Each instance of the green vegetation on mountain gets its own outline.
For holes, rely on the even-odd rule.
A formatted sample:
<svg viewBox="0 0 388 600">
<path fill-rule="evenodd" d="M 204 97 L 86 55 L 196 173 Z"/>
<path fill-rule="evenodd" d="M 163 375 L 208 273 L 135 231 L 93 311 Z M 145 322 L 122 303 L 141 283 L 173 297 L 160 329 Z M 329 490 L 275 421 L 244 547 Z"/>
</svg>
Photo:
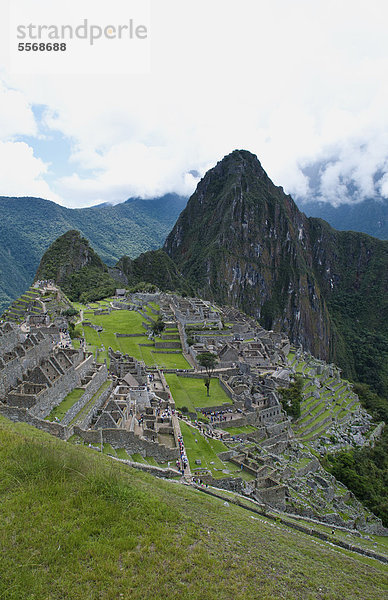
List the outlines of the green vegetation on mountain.
<svg viewBox="0 0 388 600">
<path fill-rule="evenodd" d="M 234 151 L 210 170 L 200 182 L 166 241 L 164 248 L 196 290 L 197 295 L 225 304 L 231 304 L 259 319 L 266 329 L 276 328 L 287 331 L 293 339 L 323 358 L 327 357 L 329 343 L 332 333 L 329 313 L 316 281 L 311 253 L 306 249 L 307 221 L 290 197 L 272 183 L 255 156 L 246 151 Z"/>
<path fill-rule="evenodd" d="M 190 286 L 184 278 L 180 274 L 175 264 L 167 254 L 163 250 L 159 250 L 147 252 L 132 260 L 127 256 L 122 257 L 118 262 L 115 268 L 118 272 L 123 274 L 127 280 L 128 287 L 133 287 L 143 283 L 149 283 L 155 285 L 162 291 L 174 291 L 180 293 L 187 294 L 192 291 Z"/>
<path fill-rule="evenodd" d="M 334 361 L 342 367 L 346 376 L 354 380 L 368 382 L 379 394 L 388 394 L 388 243 L 361 233 L 336 231 L 320 219 L 306 218 L 290 197 L 272 183 L 255 156 L 248 152 L 236 150 L 219 162 L 201 181 L 166 241 L 164 248 L 199 296 L 236 306 L 258 319 L 265 328 L 286 331 L 293 343 L 300 343 L 318 357 Z"/>
<path fill-rule="evenodd" d="M 344 369 L 345 375 L 353 380 L 370 384 L 379 395 L 388 396 L 388 243 L 371 237 L 365 234 L 352 232 L 339 232 L 332 229 L 324 220 L 310 219 L 312 235 L 311 240 L 316 252 L 315 270 L 321 290 L 326 300 L 332 322 L 336 331 L 330 357 Z"/>
<path fill-rule="evenodd" d="M 370 198 L 360 202 L 345 203 L 338 206 L 334 206 L 328 202 L 319 201 L 297 202 L 300 209 L 308 216 L 320 218 L 328 222 L 333 227 L 338 230 L 363 232 L 367 234 L 384 240 L 388 240 L 388 198 L 378 197 L 376 198 Z"/>
<path fill-rule="evenodd" d="M 387 496 L 388 484 L 388 428 L 386 424 L 381 435 L 376 441 L 373 447 L 356 448 L 349 451 L 342 451 L 327 457 L 324 461 L 324 465 L 334 476 L 348 487 L 357 497 L 363 503 L 382 519 L 384 525 L 388 527 L 388 500 Z M 376 394 L 366 384 L 356 384 L 353 389 L 358 395 L 363 405 L 376 421 L 383 421 L 388 424 L 388 402 Z"/>
<path fill-rule="evenodd" d="M 58 238 L 43 255 L 36 274 L 35 280 L 52 280 L 61 287 L 70 300 L 87 302 L 100 299 L 114 294 L 117 284 L 108 271 L 107 267 L 91 247 L 86 239 L 81 237 L 80 232 L 72 230 Z"/>
<path fill-rule="evenodd" d="M 163 197 L 145 200 L 137 198 L 132 198 L 123 203 L 114 206 L 106 204 L 84 209 L 69 209 L 39 198 L 12 198 L 0 197 L 0 217 L 1 227 L 0 250 L 0 313 L 31 284 L 40 260 L 43 254 L 53 241 L 68 230 L 76 229 L 87 238 L 106 264 L 113 265 L 123 254 L 134 258 L 144 251 L 159 248 L 188 200 L 174 194 L 168 194 Z"/>
<path fill-rule="evenodd" d="M 182 599 L 225 600 L 232 598 L 274 600 L 281 599 L 369 600 L 384 596 L 388 584 L 383 565 L 330 546 L 242 509 L 175 483 L 163 481 L 124 466 L 86 447 L 74 447 L 23 424 L 13 424 L 0 417 L 0 501 L 2 518 L 0 524 L 0 546 L 3 550 L 0 565 L 0 596 L 9 600 L 31 599 L 101 600 L 162 598 L 166 600 Z"/>
<path fill-rule="evenodd" d="M 281 399 L 282 406 L 286 413 L 296 419 L 300 417 L 301 411 L 301 403 L 303 399 L 302 392 L 303 382 L 303 378 L 298 376 L 293 383 L 292 382 L 288 388 L 279 388 Z"/>
</svg>

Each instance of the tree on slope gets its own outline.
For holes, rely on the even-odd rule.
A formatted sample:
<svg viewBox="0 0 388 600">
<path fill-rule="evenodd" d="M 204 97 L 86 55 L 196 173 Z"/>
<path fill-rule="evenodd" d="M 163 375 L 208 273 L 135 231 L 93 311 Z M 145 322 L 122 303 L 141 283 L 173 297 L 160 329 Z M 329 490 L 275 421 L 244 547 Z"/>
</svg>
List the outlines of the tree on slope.
<svg viewBox="0 0 388 600">
<path fill-rule="evenodd" d="M 205 368 L 206 373 L 206 377 L 204 381 L 207 391 L 207 396 L 210 396 L 209 390 L 210 388 L 211 377 L 214 371 L 218 359 L 217 355 L 210 352 L 202 352 L 197 355 L 197 360 L 200 366 Z"/>
</svg>

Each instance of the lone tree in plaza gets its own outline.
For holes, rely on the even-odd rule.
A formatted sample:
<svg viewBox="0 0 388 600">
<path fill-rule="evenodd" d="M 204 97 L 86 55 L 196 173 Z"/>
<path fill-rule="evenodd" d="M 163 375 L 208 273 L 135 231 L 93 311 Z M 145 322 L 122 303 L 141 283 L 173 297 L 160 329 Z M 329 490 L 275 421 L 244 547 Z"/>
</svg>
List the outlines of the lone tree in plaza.
<svg viewBox="0 0 388 600">
<path fill-rule="evenodd" d="M 165 324 L 163 321 L 161 316 L 160 316 L 156 319 L 158 320 L 153 321 L 153 322 L 150 327 L 151 330 L 153 335 L 159 335 L 165 328 Z"/>
<path fill-rule="evenodd" d="M 207 396 L 210 396 L 209 389 L 210 389 L 211 375 L 213 374 L 215 366 L 218 360 L 217 355 L 207 351 L 208 352 L 202 352 L 197 355 L 197 360 L 200 366 L 205 368 L 206 373 L 207 377 L 203 380 L 207 389 Z"/>
</svg>

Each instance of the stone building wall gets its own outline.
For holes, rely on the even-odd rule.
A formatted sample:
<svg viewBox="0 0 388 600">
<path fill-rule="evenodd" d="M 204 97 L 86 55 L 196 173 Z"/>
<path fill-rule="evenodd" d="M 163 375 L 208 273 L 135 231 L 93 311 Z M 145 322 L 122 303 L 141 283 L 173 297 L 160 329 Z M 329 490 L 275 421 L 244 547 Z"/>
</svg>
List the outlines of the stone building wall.
<svg viewBox="0 0 388 600">
<path fill-rule="evenodd" d="M 9 351 L 23 339 L 24 339 L 25 335 L 23 336 L 20 329 L 11 324 L 12 323 L 7 322 L 0 326 L 0 356 L 5 352 Z"/>
<path fill-rule="evenodd" d="M 264 503 L 276 508 L 283 510 L 285 510 L 286 506 L 285 496 L 286 492 L 286 487 L 282 485 L 277 486 L 262 488 L 257 488 L 254 495 L 257 500 Z"/>
<path fill-rule="evenodd" d="M 217 488 L 235 492 L 237 493 L 241 493 L 245 490 L 246 484 L 243 479 L 239 477 L 235 478 L 229 477 L 230 478 L 215 479 L 209 474 L 199 475 L 200 479 L 205 483 L 212 486 Z"/>
<path fill-rule="evenodd" d="M 75 368 L 71 367 L 57 380 L 39 398 L 39 401 L 30 410 L 31 415 L 43 419 L 48 415 L 49 415 L 53 408 L 60 404 L 69 392 L 80 386 L 82 380 L 87 373 L 92 369 L 93 361 L 93 357 L 91 354 L 77 366 Z"/>
<path fill-rule="evenodd" d="M 51 336 L 46 336 L 41 340 L 37 341 L 34 345 L 27 349 L 23 357 L 15 356 L 15 358 L 4 364 L 3 368 L 0 369 L 0 398 L 5 396 L 9 390 L 17 386 L 19 381 L 23 380 L 23 375 L 29 370 L 35 368 L 43 358 L 47 357 L 52 350 L 53 345 Z M 11 351 L 14 347 L 6 351 Z"/>
</svg>

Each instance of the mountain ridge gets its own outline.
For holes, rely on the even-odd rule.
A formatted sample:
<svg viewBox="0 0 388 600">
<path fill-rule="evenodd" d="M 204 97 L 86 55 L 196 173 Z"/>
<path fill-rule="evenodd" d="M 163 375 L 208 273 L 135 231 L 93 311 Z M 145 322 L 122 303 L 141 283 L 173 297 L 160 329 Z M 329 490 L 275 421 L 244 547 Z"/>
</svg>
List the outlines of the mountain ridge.
<svg viewBox="0 0 388 600">
<path fill-rule="evenodd" d="M 384 198 L 368 198 L 360 202 L 354 203 L 345 203 L 338 206 L 334 206 L 328 202 L 319 201 L 296 201 L 300 210 L 310 217 L 320 218 L 326 221 L 334 228 L 341 231 L 353 231 L 365 233 L 374 237 L 385 240 L 388 240 L 388 200 Z"/>
<path fill-rule="evenodd" d="M 159 248 L 186 202 L 186 198 L 173 194 L 167 194 L 160 198 L 146 200 L 131 198 L 124 203 L 112 206 L 103 205 L 81 209 L 70 209 L 44 199 L 24 197 L 18 198 L 0 197 L 0 218 L 1 226 L 0 249 L 0 312 L 31 285 L 42 255 L 57 238 L 69 230 L 79 230 L 90 242 L 104 261 L 112 267 L 124 253 L 133 258 L 145 251 Z"/>
</svg>

